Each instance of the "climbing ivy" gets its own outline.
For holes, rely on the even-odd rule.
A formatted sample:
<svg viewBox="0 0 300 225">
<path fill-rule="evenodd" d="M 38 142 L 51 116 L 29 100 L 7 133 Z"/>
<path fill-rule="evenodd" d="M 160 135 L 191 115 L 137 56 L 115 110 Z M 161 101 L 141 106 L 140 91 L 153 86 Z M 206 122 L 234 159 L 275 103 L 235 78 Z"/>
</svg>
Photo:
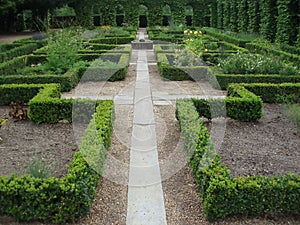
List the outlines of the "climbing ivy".
<svg viewBox="0 0 300 225">
<path fill-rule="evenodd" d="M 230 0 L 230 24 L 229 26 L 230 30 L 236 32 L 237 30 L 237 21 L 238 23 L 237 16 L 238 12 L 237 11 L 237 0 Z"/>
<path fill-rule="evenodd" d="M 223 1 L 221 0 L 217 0 L 217 28 L 222 29 L 223 27 Z"/>
<path fill-rule="evenodd" d="M 237 3 L 237 18 L 238 16 L 237 30 L 240 32 L 245 32 L 247 31 L 248 21 L 248 14 L 244 12 L 247 12 L 248 8 L 247 4 L 247 0 L 239 0 Z"/>
<path fill-rule="evenodd" d="M 259 31 L 260 16 L 259 9 L 259 0 L 247 0 L 248 8 L 248 15 L 249 19 L 248 28 L 248 32 L 253 33 L 258 33 Z"/>
<path fill-rule="evenodd" d="M 288 44 L 290 40 L 291 25 L 290 27 L 291 20 L 291 16 L 289 10 L 288 4 L 290 3 L 290 0 L 277 0 L 278 17 L 277 18 L 278 22 L 277 25 L 276 42 L 286 44 Z"/>
<path fill-rule="evenodd" d="M 272 0 L 263 0 L 265 1 L 261 1 L 260 6 L 261 14 L 260 33 L 262 36 L 262 37 L 267 39 L 268 40 L 273 42 L 275 40 L 276 30 L 276 22 L 277 12 L 276 1 Z"/>
</svg>

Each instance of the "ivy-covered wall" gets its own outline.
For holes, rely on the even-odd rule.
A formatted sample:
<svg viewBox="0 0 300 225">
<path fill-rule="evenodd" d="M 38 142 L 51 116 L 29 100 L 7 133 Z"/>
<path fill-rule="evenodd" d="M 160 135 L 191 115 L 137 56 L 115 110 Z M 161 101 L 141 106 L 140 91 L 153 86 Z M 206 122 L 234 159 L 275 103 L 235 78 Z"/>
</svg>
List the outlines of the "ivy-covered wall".
<svg viewBox="0 0 300 225">
<path fill-rule="evenodd" d="M 211 23 L 212 26 L 221 29 L 241 32 L 256 33 L 273 42 L 275 41 L 282 44 L 297 44 L 297 39 L 299 42 L 299 38 L 300 10 L 300 0 L 215 0 L 213 4 L 215 4 L 217 11 L 217 24 Z"/>
<path fill-rule="evenodd" d="M 104 0 L 99 3 L 103 10 L 101 10 L 101 25 L 115 25 L 116 17 L 115 9 L 117 5 L 122 5 L 124 8 L 124 20 L 123 22 L 133 26 L 139 26 L 139 6 L 143 5 L 147 7 L 147 12 L 146 17 L 148 26 L 162 25 L 164 15 L 162 10 L 164 6 L 168 5 L 171 11 L 170 22 L 175 25 L 180 25 L 178 24 L 186 25 L 186 7 L 189 6 L 193 7 L 192 24 L 194 26 L 217 26 L 219 17 L 218 14 L 218 9 L 216 4 L 214 4 L 215 0 L 184 0 L 180 1 L 166 0 L 162 1 L 158 0 L 135 0 L 131 1 L 119 0 L 112 1 Z"/>
</svg>

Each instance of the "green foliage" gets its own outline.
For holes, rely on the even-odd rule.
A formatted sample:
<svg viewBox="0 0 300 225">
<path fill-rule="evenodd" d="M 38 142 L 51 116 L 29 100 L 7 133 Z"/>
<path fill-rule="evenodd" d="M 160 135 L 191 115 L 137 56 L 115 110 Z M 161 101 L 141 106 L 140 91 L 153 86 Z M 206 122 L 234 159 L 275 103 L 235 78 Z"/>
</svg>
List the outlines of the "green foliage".
<svg viewBox="0 0 300 225">
<path fill-rule="evenodd" d="M 295 122 L 297 124 L 297 128 L 299 132 L 300 130 L 300 106 L 296 104 L 287 104 L 283 106 L 283 108 L 285 112 L 286 117 L 291 121 Z"/>
<path fill-rule="evenodd" d="M 4 51 L 0 53 L 0 63 L 4 62 L 13 58 L 19 56 L 25 55 L 30 53 L 37 49 L 38 47 L 37 43 L 30 43 L 19 46 L 18 46 L 7 51 Z"/>
<path fill-rule="evenodd" d="M 51 171 L 51 166 L 46 163 L 47 162 L 42 161 L 42 159 L 37 157 L 34 157 L 29 163 L 27 167 L 27 169 L 26 173 L 27 173 L 36 178 L 48 178 L 50 177 L 52 172 Z"/>
<path fill-rule="evenodd" d="M 93 149 L 92 145 L 95 138 L 102 141 L 106 147 L 110 145 L 108 137 L 112 130 L 113 112 L 113 101 L 101 101 L 97 108 L 94 116 L 97 136 L 89 137 L 89 130 L 85 133 L 83 139 L 90 144 L 83 145 L 82 151 L 75 153 L 73 160 L 69 167 L 67 175 L 61 179 L 51 177 L 46 179 L 36 178 L 29 175 L 19 176 L 13 175 L 10 177 L 0 177 L 0 201 L 1 199 L 0 211 L 1 215 L 9 215 L 21 221 L 38 220 L 55 223 L 62 224 L 69 222 L 75 222 L 88 214 L 99 183 L 100 174 L 95 171 L 87 162 L 83 154 L 88 152 L 85 148 Z M 99 153 L 106 156 L 108 148 L 104 148 Z M 98 163 L 104 165 L 105 156 Z"/>
<path fill-rule="evenodd" d="M 185 37 L 184 41 L 185 47 L 186 49 L 192 52 L 198 56 L 201 57 L 205 51 L 205 46 L 203 41 L 202 32 L 197 30 L 196 31 L 186 30 L 184 31 Z"/>
<path fill-rule="evenodd" d="M 210 139 L 210 135 L 203 123 L 196 113 L 196 109 L 192 101 L 188 99 L 177 100 L 176 105 L 176 115 L 180 126 L 183 142 L 188 153 L 188 157 L 192 171 L 195 175 L 200 194 L 203 200 L 204 212 L 208 220 L 214 220 L 231 215 L 261 215 L 274 212 L 291 213 L 299 213 L 299 190 L 300 184 L 298 175 L 289 174 L 275 177 L 245 177 L 231 178 L 229 169 L 222 164 L 213 144 Z"/>
<path fill-rule="evenodd" d="M 254 39 L 254 37 L 249 35 L 246 36 L 244 35 L 241 36 L 241 34 L 237 35 L 239 34 L 232 32 L 225 31 L 227 32 L 213 28 L 209 28 L 207 27 L 203 29 L 206 33 L 213 37 L 236 45 L 241 47 L 245 47 L 245 44 Z"/>
<path fill-rule="evenodd" d="M 66 72 L 67 69 L 71 68 L 78 59 L 79 58 L 77 54 L 80 49 L 82 49 L 82 40 L 80 39 L 79 30 L 68 29 L 64 29 L 56 32 L 51 36 L 49 38 L 47 48 L 47 58 L 46 56 L 47 63 L 47 67 L 52 71 L 59 74 Z"/>
<path fill-rule="evenodd" d="M 104 54 L 94 61 L 90 63 L 84 68 L 81 68 L 84 70 L 83 75 L 81 79 L 81 81 L 85 82 L 86 81 L 112 81 L 124 80 L 126 76 L 129 63 L 129 56 L 128 54 L 112 53 L 107 53 L 109 54 Z"/>
<path fill-rule="evenodd" d="M 259 7 L 259 1 L 257 0 L 247 0 L 248 10 L 247 8 L 248 16 L 248 20 L 249 18 L 247 31 L 250 33 L 258 33 L 259 31 L 260 18 Z"/>
<path fill-rule="evenodd" d="M 247 13 L 245 13 L 247 10 L 248 9 L 247 0 L 239 0 L 237 3 L 237 13 L 238 17 L 237 24 L 238 22 L 237 27 L 238 32 L 247 32 L 247 27 L 249 18 Z"/>
<path fill-rule="evenodd" d="M 175 66 L 185 66 L 183 67 L 190 66 L 201 66 L 203 63 L 200 57 L 188 49 L 185 48 L 181 50 L 176 50 L 175 52 L 173 64 Z"/>
<path fill-rule="evenodd" d="M 127 44 L 134 40 L 135 38 L 134 34 L 129 36 L 125 37 L 117 37 L 119 36 L 114 37 L 98 38 L 97 38 L 90 40 L 90 43 L 107 44 Z"/>
<path fill-rule="evenodd" d="M 57 8 L 55 10 L 53 14 L 55 16 L 63 17 L 66 16 L 74 16 L 76 15 L 74 9 L 68 6 L 69 5 L 64 5 L 63 7 Z"/>
<path fill-rule="evenodd" d="M 169 80 L 174 80 L 178 81 L 185 80 L 198 80 L 205 77 L 207 73 L 207 68 L 203 66 L 176 66 L 172 66 L 174 62 L 175 58 L 175 54 L 166 54 L 159 53 L 157 54 L 158 68 L 159 72 L 161 77 L 162 77 Z M 196 59 L 193 55 L 193 59 L 195 59 L 197 63 L 197 64 L 201 61 L 197 56 Z M 187 54 L 184 59 L 188 60 L 189 62 L 189 58 Z M 181 65 L 182 65 L 183 61 L 181 61 Z"/>
<path fill-rule="evenodd" d="M 293 82 L 297 83 L 300 82 L 300 78 L 298 75 L 294 76 L 279 75 L 275 74 L 276 75 L 256 74 L 226 74 L 218 73 L 220 72 L 214 70 L 214 75 L 208 76 L 208 80 L 210 78 L 216 77 L 217 81 L 217 85 L 216 85 L 212 82 L 211 84 L 218 88 L 219 87 L 224 90 L 226 90 L 229 84 L 234 83 L 272 83 L 276 84 L 280 83 Z M 209 71 L 213 70 L 210 67 Z"/>
<path fill-rule="evenodd" d="M 11 60 L 8 61 L 0 64 L 0 77 L 4 75 L 9 75 L 14 74 L 16 73 L 18 69 L 23 68 L 27 65 L 27 58 L 26 56 L 22 56 L 20 57 L 16 57 Z"/>
<path fill-rule="evenodd" d="M 276 13 L 277 15 L 276 1 L 270 0 L 264 0 L 266 1 L 261 1 L 260 6 L 261 10 L 261 14 L 260 33 L 262 36 L 264 38 L 268 40 L 273 42 L 275 40 L 276 30 Z"/>
<path fill-rule="evenodd" d="M 9 105 L 12 101 L 19 102 L 29 102 L 29 100 L 33 98 L 39 91 L 39 90 L 43 88 L 43 84 L 2 84 L 4 85 L 0 85 L 0 94 L 1 96 L 0 101 L 0 105 Z"/>
<path fill-rule="evenodd" d="M 285 63 L 280 60 L 261 55 L 249 54 L 238 53 L 234 54 L 220 61 L 219 66 L 222 70 L 223 73 L 228 74 L 271 74 L 292 75 L 299 75 L 299 69 L 293 65 Z"/>
<path fill-rule="evenodd" d="M 289 8 L 290 0 L 277 0 L 277 6 L 278 14 L 277 21 L 277 25 L 276 42 L 279 43 L 285 44 L 289 44 L 291 39 L 290 35 L 292 31 L 293 27 L 290 26 L 291 22 L 291 16 Z"/>
<path fill-rule="evenodd" d="M 251 92 L 241 85 L 237 84 L 232 84 L 228 86 L 227 91 L 227 96 L 225 100 L 226 103 L 227 115 L 231 118 L 243 121 L 255 121 L 259 120 L 262 116 L 263 107 L 263 103 L 262 99 L 258 96 Z"/>
<path fill-rule="evenodd" d="M 270 54 L 276 57 L 278 57 L 282 60 L 287 60 L 292 62 L 298 64 L 300 63 L 300 57 L 298 53 L 297 52 L 299 51 L 294 49 L 296 48 L 291 48 L 294 50 L 290 50 L 292 49 L 288 47 L 286 47 L 290 49 L 288 50 L 286 48 L 283 50 L 282 50 L 275 46 L 271 44 L 264 41 L 258 41 L 260 42 L 255 41 L 257 42 L 246 43 L 246 48 L 251 52 L 270 55 Z M 294 52 L 290 52 L 292 51 L 296 51 L 296 53 Z M 285 45 L 283 46 L 287 46 L 289 45 Z"/>
<path fill-rule="evenodd" d="M 241 84 L 246 88 L 246 89 L 261 97 L 263 101 L 263 102 L 270 103 L 285 103 L 288 98 L 290 102 L 296 103 L 300 103 L 300 81 L 297 82 L 299 83 L 283 83 L 275 84 L 264 82 L 266 83 Z"/>
</svg>

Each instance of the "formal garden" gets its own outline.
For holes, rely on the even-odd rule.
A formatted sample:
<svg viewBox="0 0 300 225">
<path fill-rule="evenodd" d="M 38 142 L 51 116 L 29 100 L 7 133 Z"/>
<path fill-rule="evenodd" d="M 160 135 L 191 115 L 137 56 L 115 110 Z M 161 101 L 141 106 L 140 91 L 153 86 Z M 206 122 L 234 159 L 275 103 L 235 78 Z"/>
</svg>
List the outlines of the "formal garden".
<svg viewBox="0 0 300 225">
<path fill-rule="evenodd" d="M 300 224 L 300 2 L 293 0 L 239 0 L 126 1 L 28 0 L 3 0 L 0 7 L 0 224 L 228 224 Z M 135 128 L 140 125 L 154 128 L 156 152 L 162 193 L 164 222 L 135 221 L 130 219 L 130 186 L 133 145 L 136 134 Z M 138 96 L 150 97 L 150 104 L 139 104 Z M 139 141 L 139 146 L 146 148 L 153 143 Z M 145 80 L 141 90 L 138 84 L 141 78 Z M 154 122 L 142 124 L 150 117 Z"/>
</svg>

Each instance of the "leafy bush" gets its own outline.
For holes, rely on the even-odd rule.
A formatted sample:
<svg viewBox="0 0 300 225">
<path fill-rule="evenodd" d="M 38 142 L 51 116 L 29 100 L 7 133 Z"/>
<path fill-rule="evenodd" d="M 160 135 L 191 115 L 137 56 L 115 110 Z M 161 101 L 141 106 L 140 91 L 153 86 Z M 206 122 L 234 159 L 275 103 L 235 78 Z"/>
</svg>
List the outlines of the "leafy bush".
<svg viewBox="0 0 300 225">
<path fill-rule="evenodd" d="M 263 102 L 270 103 L 286 103 L 288 99 L 290 101 L 288 102 L 296 103 L 300 103 L 300 85 L 299 81 L 298 83 L 281 83 L 281 84 L 263 83 L 239 84 L 244 87 L 248 90 L 261 97 L 263 101 Z"/>
<path fill-rule="evenodd" d="M 47 51 L 47 55 L 46 59 L 47 61 L 46 66 L 49 70 L 60 74 L 66 72 L 66 70 L 72 67 L 73 65 L 79 58 L 77 54 L 80 49 L 82 49 L 82 41 L 79 34 L 77 34 L 81 32 L 78 30 L 68 29 L 64 29 L 56 32 L 51 36 L 48 39 Z"/>
<path fill-rule="evenodd" d="M 1 52 L 0 55 L 0 63 L 4 62 L 18 56 L 26 55 L 32 52 L 38 48 L 38 44 L 36 43 L 27 43 L 29 44 L 24 44 L 24 45 L 13 48 L 7 51 Z"/>
<path fill-rule="evenodd" d="M 270 58 L 262 55 L 248 54 L 244 54 L 239 52 L 236 54 L 234 54 L 220 61 L 219 66 L 225 74 L 270 74 L 293 75 L 300 75 L 298 68 L 292 65 L 285 63 L 280 60 L 274 58 Z"/>
<path fill-rule="evenodd" d="M 192 172 L 194 173 L 201 197 L 202 197 L 205 215 L 210 220 L 214 220 L 231 215 L 262 215 L 268 213 L 278 212 L 285 213 L 299 213 L 299 200 L 300 176 L 291 174 L 273 177 L 260 177 L 262 176 L 232 178 L 230 175 L 230 170 L 222 164 L 214 146 L 210 139 L 210 135 L 202 121 L 200 120 L 193 102 L 189 99 L 185 99 L 176 101 L 176 116 L 179 122 L 181 132 L 184 145 L 188 153 L 188 157 L 191 167 Z"/>
<path fill-rule="evenodd" d="M 64 224 L 68 222 L 76 222 L 82 217 L 87 215 L 89 211 L 99 183 L 99 179 L 102 174 L 96 172 L 83 156 L 83 152 L 89 154 L 89 150 L 94 150 L 93 145 L 96 139 L 101 143 L 105 143 L 105 147 L 109 147 L 110 141 L 108 138 L 112 130 L 113 114 L 113 101 L 99 101 L 94 117 L 93 123 L 95 123 L 96 128 L 96 136 L 89 136 L 90 132 L 86 131 L 83 138 L 86 144 L 81 145 L 81 151 L 76 153 L 65 177 L 60 179 L 52 177 L 46 179 L 36 178 L 29 175 L 18 177 L 15 174 L 10 177 L 0 177 L 0 215 L 6 215 L 11 216 L 20 221 L 39 220 L 55 223 Z M 101 148 L 98 153 L 102 156 L 98 166 L 103 167 L 108 148 Z"/>
<path fill-rule="evenodd" d="M 203 99 L 199 99 L 193 98 L 192 100 L 195 106 L 200 117 L 205 117 L 209 119 L 220 117 L 225 117 L 227 116 L 234 119 L 242 121 L 255 121 L 259 120 L 262 116 L 263 103 L 261 98 L 252 93 L 247 90 L 241 85 L 231 84 L 228 89 L 228 96 L 224 99 L 209 99 L 207 100 Z"/>
</svg>

